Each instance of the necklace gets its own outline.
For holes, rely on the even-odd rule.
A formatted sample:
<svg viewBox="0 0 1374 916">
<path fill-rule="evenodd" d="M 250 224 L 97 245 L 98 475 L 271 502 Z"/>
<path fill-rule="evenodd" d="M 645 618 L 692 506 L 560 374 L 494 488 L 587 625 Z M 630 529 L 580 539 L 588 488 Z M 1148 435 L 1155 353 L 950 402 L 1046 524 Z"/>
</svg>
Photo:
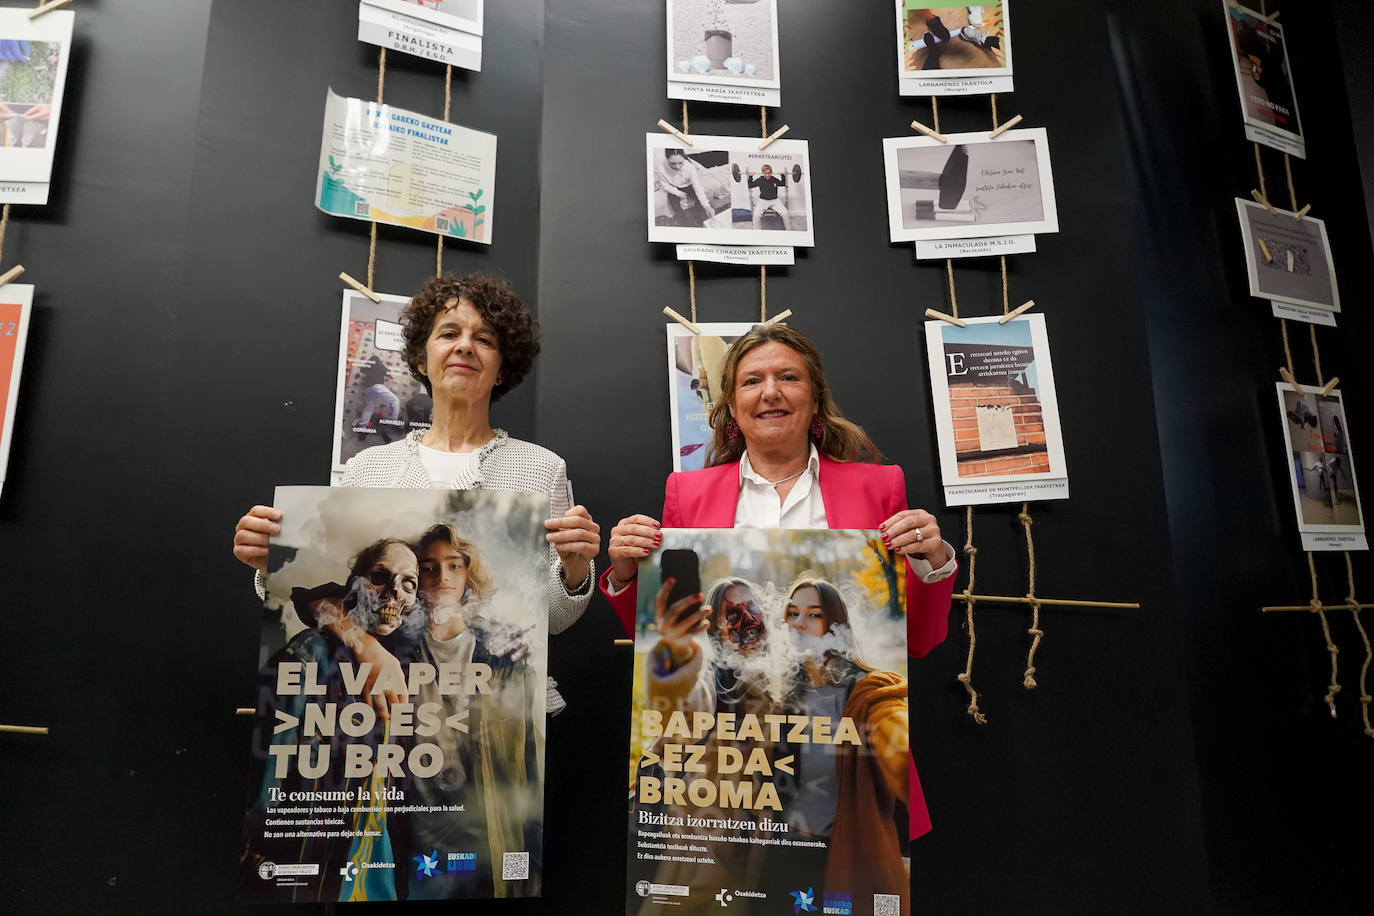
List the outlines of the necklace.
<svg viewBox="0 0 1374 916">
<path fill-rule="evenodd" d="M 775 481 L 767 481 L 771 487 L 775 487 L 801 476 L 808 468 L 804 467 L 800 470 L 793 474 Z"/>
</svg>

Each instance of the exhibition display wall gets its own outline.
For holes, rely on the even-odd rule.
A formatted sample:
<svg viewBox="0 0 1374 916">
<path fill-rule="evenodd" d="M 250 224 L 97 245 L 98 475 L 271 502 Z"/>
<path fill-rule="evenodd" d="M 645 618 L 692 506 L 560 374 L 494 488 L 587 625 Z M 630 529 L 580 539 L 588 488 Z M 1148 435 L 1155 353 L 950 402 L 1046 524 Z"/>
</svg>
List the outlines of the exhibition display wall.
<svg viewBox="0 0 1374 916">
<path fill-rule="evenodd" d="M 777 46 L 739 60 L 781 84 L 778 108 L 703 102 L 698 81 L 675 79 L 685 103 L 665 98 L 666 5 L 612 0 L 490 4 L 480 19 L 480 70 L 453 69 L 447 100 L 443 65 L 390 50 L 383 71 L 386 104 L 498 137 L 499 228 L 476 241 L 436 241 L 433 232 L 336 218 L 317 209 L 325 94 L 366 101 L 379 95 L 378 48 L 360 41 L 355 8 L 320 2 L 77 3 L 62 129 L 45 207 L 14 207 L 0 269 L 22 261 L 36 291 L 0 516 L 0 553 L 12 578 L 1 722 L 48 726 L 48 735 L 0 734 L 0 771 L 10 787 L 0 909 L 126 912 L 277 912 L 233 902 L 249 779 L 247 751 L 263 613 L 229 547 L 233 520 L 280 485 L 329 483 L 340 393 L 340 271 L 396 296 L 410 293 L 436 270 L 503 272 L 542 321 L 545 347 L 532 377 L 496 405 L 492 422 L 558 452 L 605 536 L 622 515 L 657 512 L 676 441 L 664 370 L 664 305 L 704 322 L 741 323 L 780 313 L 820 344 L 837 401 L 905 471 L 909 500 L 934 512 L 961 565 L 946 642 L 909 665 L 912 745 L 934 830 L 910 844 L 912 912 L 1356 912 L 1367 900 L 1361 847 L 1340 841 L 1374 811 L 1368 776 L 1374 745 L 1360 725 L 1360 638 L 1348 611 L 1327 620 L 1335 654 L 1314 614 L 1260 614 L 1262 605 L 1305 605 L 1314 587 L 1332 605 L 1347 600 L 1345 559 L 1303 554 L 1274 382 L 1287 356 L 1268 302 L 1251 297 L 1235 202 L 1255 185 L 1255 160 L 1240 119 L 1221 3 L 1169 0 L 1015 6 L 1015 92 L 941 97 L 936 108 L 894 64 L 892 7 L 777 2 Z M 466 902 L 471 911 L 611 914 L 625 911 L 626 736 L 633 660 L 611 609 L 599 595 L 578 625 L 549 641 L 547 663 L 568 708 L 548 721 L 541 900 Z M 942 472 L 937 405 L 957 392 L 928 377 L 926 309 L 980 319 L 1033 299 L 1026 348 L 1052 347 L 1057 468 L 1068 467 L 1070 498 L 966 507 Z M 1333 54 L 1332 36 L 1350 4 L 1332 0 L 1283 15 L 1307 158 L 1291 162 L 1296 194 L 1324 224 L 1342 296 L 1337 329 L 1318 328 L 1325 379 L 1339 375 L 1342 414 L 1363 457 L 1374 389 L 1359 348 L 1374 326 L 1360 304 L 1358 273 L 1371 256 L 1358 145 L 1374 115 L 1344 88 L 1374 74 L 1368 52 Z M 1015 114 L 1052 148 L 1054 232 L 1037 235 L 1033 253 L 921 261 L 890 235 L 883 138 L 913 137 L 913 119 L 952 135 L 983 135 Z M 752 142 L 786 124 L 806 167 L 795 175 L 806 237 L 788 265 L 688 264 L 645 230 L 645 145 L 674 145 L 657 120 L 686 128 L 691 135 Z M 976 561 L 977 594 L 1095 599 L 1139 608 L 976 606 L 957 600 Z M 1292 325 L 1290 347 L 1299 381 L 1315 378 L 1306 326 Z M 1357 601 L 1374 597 L 1367 552 L 1351 553 Z M 1286 204 L 1279 154 L 1266 152 L 1270 196 Z"/>
</svg>

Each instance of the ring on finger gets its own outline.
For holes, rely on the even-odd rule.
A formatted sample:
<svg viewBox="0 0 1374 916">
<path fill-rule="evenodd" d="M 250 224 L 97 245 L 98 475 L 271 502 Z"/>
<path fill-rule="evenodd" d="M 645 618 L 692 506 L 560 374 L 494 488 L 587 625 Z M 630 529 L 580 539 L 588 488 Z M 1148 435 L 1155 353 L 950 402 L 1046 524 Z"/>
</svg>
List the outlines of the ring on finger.
<svg viewBox="0 0 1374 916">
<path fill-rule="evenodd" d="M 917 528 L 915 531 L 916 541 L 921 542 L 925 540 L 925 536 L 921 529 Z"/>
</svg>

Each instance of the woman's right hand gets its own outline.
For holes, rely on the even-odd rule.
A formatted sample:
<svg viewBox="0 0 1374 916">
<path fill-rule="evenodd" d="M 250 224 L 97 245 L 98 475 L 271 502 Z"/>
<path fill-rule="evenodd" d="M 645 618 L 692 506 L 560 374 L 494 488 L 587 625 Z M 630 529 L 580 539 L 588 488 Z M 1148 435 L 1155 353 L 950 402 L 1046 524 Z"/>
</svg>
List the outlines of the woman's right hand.
<svg viewBox="0 0 1374 916">
<path fill-rule="evenodd" d="M 622 519 L 612 530 L 609 541 L 608 552 L 612 566 L 612 574 L 617 583 L 625 585 L 637 578 L 639 560 L 661 544 L 662 535 L 658 521 L 645 515 L 633 515 Z"/>
<path fill-rule="evenodd" d="M 270 537 L 281 532 L 280 521 L 283 515 L 278 509 L 268 506 L 257 505 L 241 518 L 236 525 L 233 550 L 233 554 L 240 562 L 265 574 L 267 570 L 268 545 Z"/>
</svg>

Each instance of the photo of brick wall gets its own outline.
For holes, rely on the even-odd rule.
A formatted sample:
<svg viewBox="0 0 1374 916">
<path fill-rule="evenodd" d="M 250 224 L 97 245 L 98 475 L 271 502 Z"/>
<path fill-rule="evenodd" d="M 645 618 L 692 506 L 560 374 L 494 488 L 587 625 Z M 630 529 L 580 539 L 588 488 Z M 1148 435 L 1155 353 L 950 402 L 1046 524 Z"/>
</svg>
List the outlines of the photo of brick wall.
<svg viewBox="0 0 1374 916">
<path fill-rule="evenodd" d="M 943 476 L 948 498 L 957 496 L 950 489 L 963 490 L 987 484 L 998 485 L 995 492 L 982 486 L 978 499 L 1019 498 L 1015 487 L 1032 486 L 1022 496 L 1067 497 L 1067 477 L 1044 316 L 1027 314 L 1002 324 L 995 317 L 966 320 L 964 328 L 940 321 L 927 322 L 927 342 Z M 1041 486 L 1050 481 L 1059 481 L 1055 488 Z"/>
</svg>

